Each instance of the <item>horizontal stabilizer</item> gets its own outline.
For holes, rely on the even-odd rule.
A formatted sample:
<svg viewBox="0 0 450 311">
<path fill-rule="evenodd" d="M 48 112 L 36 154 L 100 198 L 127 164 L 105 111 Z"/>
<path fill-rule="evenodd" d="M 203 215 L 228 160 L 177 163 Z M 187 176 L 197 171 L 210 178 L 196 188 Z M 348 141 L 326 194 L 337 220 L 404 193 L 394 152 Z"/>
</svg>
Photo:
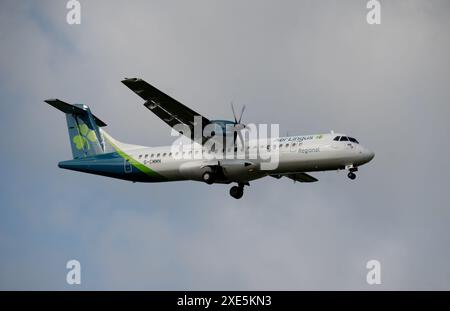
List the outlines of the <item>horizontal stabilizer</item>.
<svg viewBox="0 0 450 311">
<path fill-rule="evenodd" d="M 88 112 L 84 109 L 83 110 L 84 105 L 72 105 L 62 101 L 58 99 L 47 99 L 49 100 L 45 100 L 45 102 L 59 110 L 67 114 L 80 115 L 84 115 Z M 107 124 L 95 116 L 93 114 L 93 117 L 97 125 L 97 126 L 102 127 L 106 126 Z"/>
</svg>

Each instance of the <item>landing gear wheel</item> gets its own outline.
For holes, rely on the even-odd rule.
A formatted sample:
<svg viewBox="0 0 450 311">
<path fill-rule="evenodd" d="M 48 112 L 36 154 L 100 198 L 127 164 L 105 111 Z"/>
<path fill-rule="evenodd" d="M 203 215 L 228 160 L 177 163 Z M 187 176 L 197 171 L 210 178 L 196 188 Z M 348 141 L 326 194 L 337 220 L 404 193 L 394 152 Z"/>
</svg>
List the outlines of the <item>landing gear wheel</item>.
<svg viewBox="0 0 450 311">
<path fill-rule="evenodd" d="M 212 172 L 207 172 L 203 173 L 202 177 L 203 181 L 207 183 L 208 184 L 213 184 L 214 182 L 214 176 Z"/>
<path fill-rule="evenodd" d="M 242 198 L 244 190 L 243 187 L 237 186 L 233 186 L 230 190 L 230 194 L 233 198 L 238 199 Z"/>
<path fill-rule="evenodd" d="M 351 178 L 349 179 L 354 180 L 356 178 L 356 174 L 352 173 L 354 172 L 349 172 L 348 174 L 348 178 Z"/>
</svg>

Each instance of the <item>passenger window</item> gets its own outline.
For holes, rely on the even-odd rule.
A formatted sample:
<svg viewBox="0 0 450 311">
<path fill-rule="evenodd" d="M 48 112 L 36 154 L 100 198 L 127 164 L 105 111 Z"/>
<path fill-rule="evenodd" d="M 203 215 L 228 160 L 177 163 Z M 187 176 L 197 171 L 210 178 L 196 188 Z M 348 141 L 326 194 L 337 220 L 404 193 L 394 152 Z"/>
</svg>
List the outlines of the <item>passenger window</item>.
<svg viewBox="0 0 450 311">
<path fill-rule="evenodd" d="M 157 157 L 160 157 L 160 153 L 159 154 L 158 152 Z"/>
<path fill-rule="evenodd" d="M 145 158 L 148 158 L 148 154 L 147 155 L 146 153 Z"/>
<path fill-rule="evenodd" d="M 339 141 L 340 140 L 340 136 L 336 136 L 334 139 L 334 141 Z"/>
<path fill-rule="evenodd" d="M 166 153 L 163 153 L 163 157 L 167 156 L 166 155 Z"/>
<path fill-rule="evenodd" d="M 142 154 L 140 154 L 139 157 L 140 160 L 142 158 Z"/>
<path fill-rule="evenodd" d="M 342 136 L 340 140 L 341 141 L 348 141 L 347 137 L 343 136 Z"/>
</svg>

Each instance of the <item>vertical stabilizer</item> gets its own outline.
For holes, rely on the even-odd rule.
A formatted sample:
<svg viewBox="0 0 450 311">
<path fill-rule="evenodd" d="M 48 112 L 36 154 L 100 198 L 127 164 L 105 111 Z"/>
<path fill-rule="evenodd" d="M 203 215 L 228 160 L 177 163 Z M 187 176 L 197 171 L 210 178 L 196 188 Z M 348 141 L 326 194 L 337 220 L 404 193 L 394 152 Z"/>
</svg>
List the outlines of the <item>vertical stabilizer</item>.
<svg viewBox="0 0 450 311">
<path fill-rule="evenodd" d="M 88 106 L 78 104 L 72 105 L 56 99 L 51 99 L 49 100 L 45 100 L 45 102 L 65 113 L 66 117 L 70 141 L 73 157 L 74 159 L 78 159 L 100 154 L 105 153 L 105 143 L 100 128 L 107 125 L 105 123 L 92 114 Z"/>
</svg>

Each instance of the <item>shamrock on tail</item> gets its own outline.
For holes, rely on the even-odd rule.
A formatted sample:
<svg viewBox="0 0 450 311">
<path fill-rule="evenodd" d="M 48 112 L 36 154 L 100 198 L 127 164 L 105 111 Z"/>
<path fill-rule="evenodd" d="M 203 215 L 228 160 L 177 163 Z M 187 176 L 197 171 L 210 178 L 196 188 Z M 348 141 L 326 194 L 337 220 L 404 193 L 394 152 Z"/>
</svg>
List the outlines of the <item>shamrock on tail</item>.
<svg viewBox="0 0 450 311">
<path fill-rule="evenodd" d="M 86 124 L 82 124 L 78 126 L 78 132 L 79 134 L 73 137 L 73 141 L 77 149 L 84 149 L 85 145 L 89 151 L 90 147 L 89 141 L 94 142 L 97 140 L 96 133 L 92 130 L 90 130 Z"/>
</svg>

